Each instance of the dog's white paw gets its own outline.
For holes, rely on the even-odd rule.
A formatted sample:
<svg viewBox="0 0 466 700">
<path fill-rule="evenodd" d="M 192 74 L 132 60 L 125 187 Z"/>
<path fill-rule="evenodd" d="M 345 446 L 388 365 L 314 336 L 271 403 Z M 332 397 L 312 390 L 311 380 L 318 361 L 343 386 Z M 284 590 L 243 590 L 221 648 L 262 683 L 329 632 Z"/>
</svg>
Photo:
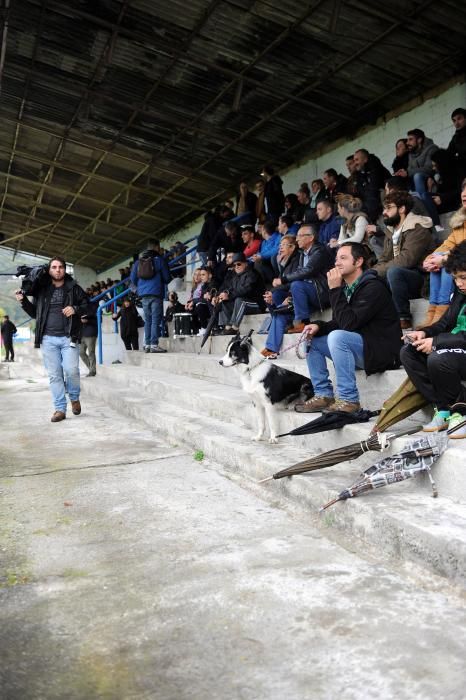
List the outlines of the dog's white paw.
<svg viewBox="0 0 466 700">
<path fill-rule="evenodd" d="M 264 436 L 263 436 L 262 432 L 261 434 L 258 434 L 252 437 L 251 440 L 257 442 L 262 441 Z"/>
<path fill-rule="evenodd" d="M 277 444 L 279 441 L 277 437 L 271 436 L 268 441 L 270 445 L 271 444 Z"/>
</svg>

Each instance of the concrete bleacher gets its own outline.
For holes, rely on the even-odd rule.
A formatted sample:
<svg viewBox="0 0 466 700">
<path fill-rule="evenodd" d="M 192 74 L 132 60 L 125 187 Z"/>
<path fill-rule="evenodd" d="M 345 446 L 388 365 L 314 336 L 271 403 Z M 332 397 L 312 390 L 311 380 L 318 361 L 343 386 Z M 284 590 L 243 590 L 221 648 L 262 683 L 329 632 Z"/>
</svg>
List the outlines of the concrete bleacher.
<svg viewBox="0 0 466 700">
<path fill-rule="evenodd" d="M 218 365 L 230 338 L 214 336 L 199 354 L 201 338 L 161 339 L 168 352 L 162 355 L 125 351 L 118 337 L 111 333 L 111 324 L 107 318 L 104 323 L 105 337 L 104 365 L 98 368 L 98 377 L 83 382 L 83 404 L 87 395 L 105 396 L 109 405 L 126 415 L 136 418 L 172 442 L 189 445 L 193 452 L 200 450 L 228 475 L 276 502 L 290 502 L 306 508 L 317 527 L 341 537 L 352 547 L 377 548 L 378 555 L 417 565 L 462 584 L 466 581 L 466 473 L 464 469 L 466 446 L 462 441 L 451 441 L 447 451 L 432 469 L 439 489 L 439 497 L 433 500 L 428 479 L 425 475 L 337 505 L 320 516 L 316 515 L 320 506 L 354 481 L 361 471 L 379 458 L 379 453 L 369 453 L 352 463 L 345 463 L 307 475 L 257 485 L 257 481 L 314 454 L 361 440 L 368 436 L 372 423 L 349 425 L 342 429 L 310 436 L 282 438 L 278 445 L 251 442 L 255 429 L 255 412 L 249 397 L 241 390 L 236 370 Z M 366 378 L 364 371 L 357 374 L 363 407 L 375 410 L 401 383 L 406 375 L 402 369 Z M 280 410 L 280 432 L 286 432 L 311 420 L 317 416 L 296 413 L 292 410 Z M 307 376 L 307 364 L 290 351 L 276 362 Z M 244 319 L 241 331 L 257 330 L 264 316 L 249 316 Z M 427 413 L 419 412 L 394 429 L 417 425 L 425 421 Z M 412 304 L 415 323 L 425 311 L 425 302 L 418 300 Z M 110 350 L 117 348 L 121 364 L 110 365 Z M 263 347 L 265 337 L 255 333 L 252 337 L 257 348 Z M 397 451 L 411 438 L 398 438 L 391 449 Z M 284 338 L 285 347 L 296 341 L 295 335 Z"/>
</svg>

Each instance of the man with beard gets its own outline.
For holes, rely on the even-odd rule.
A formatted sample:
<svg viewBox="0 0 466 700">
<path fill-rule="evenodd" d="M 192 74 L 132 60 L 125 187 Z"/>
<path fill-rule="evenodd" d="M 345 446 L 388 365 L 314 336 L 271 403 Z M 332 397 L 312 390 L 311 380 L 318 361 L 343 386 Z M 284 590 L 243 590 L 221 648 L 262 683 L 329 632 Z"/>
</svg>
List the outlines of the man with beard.
<svg viewBox="0 0 466 700">
<path fill-rule="evenodd" d="M 422 271 L 422 263 L 424 259 L 433 249 L 433 243 L 431 231 L 432 221 L 429 217 L 416 215 L 412 212 L 413 204 L 413 198 L 406 192 L 399 191 L 385 196 L 383 204 L 383 212 L 384 222 L 387 228 L 383 251 L 373 269 L 382 277 L 386 277 L 388 283 L 391 289 L 395 306 L 399 315 L 401 328 L 407 329 L 412 327 L 410 307 L 409 300 L 420 297 L 424 279 Z"/>
<path fill-rule="evenodd" d="M 423 130 L 416 128 L 407 132 L 407 146 L 409 154 L 407 171 L 400 169 L 397 174 L 403 176 L 407 176 L 412 179 L 414 190 L 422 195 L 427 191 L 427 179 L 434 175 L 431 156 L 434 151 L 438 150 L 438 146 L 434 144 L 432 139 L 426 137 Z"/>
</svg>

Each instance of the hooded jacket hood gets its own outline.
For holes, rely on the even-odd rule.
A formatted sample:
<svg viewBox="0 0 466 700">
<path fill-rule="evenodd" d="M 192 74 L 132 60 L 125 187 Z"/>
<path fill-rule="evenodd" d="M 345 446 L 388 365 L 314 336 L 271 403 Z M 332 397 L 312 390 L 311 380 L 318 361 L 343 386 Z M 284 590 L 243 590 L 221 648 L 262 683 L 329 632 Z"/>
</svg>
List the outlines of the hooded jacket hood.
<svg viewBox="0 0 466 700">
<path fill-rule="evenodd" d="M 406 217 L 401 227 L 401 232 L 407 231 L 413 229 L 418 225 L 426 229 L 431 229 L 433 226 L 433 222 L 430 217 L 417 214 L 411 211 Z M 394 226 L 387 226 L 388 231 L 392 235 L 395 228 Z"/>
<path fill-rule="evenodd" d="M 453 214 L 449 221 L 449 224 L 452 229 L 462 227 L 466 220 L 466 208 L 462 207 L 457 211 Z"/>
</svg>

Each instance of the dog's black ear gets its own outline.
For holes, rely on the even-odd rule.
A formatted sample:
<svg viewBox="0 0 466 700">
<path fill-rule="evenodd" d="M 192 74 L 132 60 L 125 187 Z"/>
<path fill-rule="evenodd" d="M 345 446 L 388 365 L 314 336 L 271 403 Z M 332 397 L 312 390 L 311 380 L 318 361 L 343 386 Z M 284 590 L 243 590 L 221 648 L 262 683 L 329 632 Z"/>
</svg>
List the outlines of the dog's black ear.
<svg viewBox="0 0 466 700">
<path fill-rule="evenodd" d="M 243 346 L 250 342 L 252 334 L 253 334 L 254 330 L 252 328 L 248 333 L 247 335 L 242 338 L 241 339 L 241 345 Z"/>
</svg>

